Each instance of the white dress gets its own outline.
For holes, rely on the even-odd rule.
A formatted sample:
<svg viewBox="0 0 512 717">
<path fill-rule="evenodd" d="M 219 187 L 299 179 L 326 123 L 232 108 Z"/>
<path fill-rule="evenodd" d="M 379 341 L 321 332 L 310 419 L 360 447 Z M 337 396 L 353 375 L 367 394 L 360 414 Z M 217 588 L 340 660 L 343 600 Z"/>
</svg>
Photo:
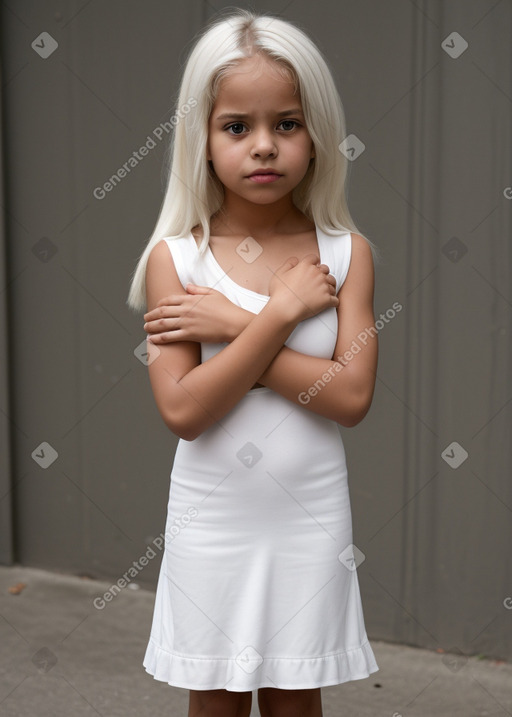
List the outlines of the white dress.
<svg viewBox="0 0 512 717">
<path fill-rule="evenodd" d="M 171 473 L 164 549 L 156 593 L 152 627 L 143 664 L 149 674 L 176 687 L 198 690 L 252 691 L 259 688 L 308 689 L 365 678 L 379 669 L 366 634 L 356 567 L 358 551 L 352 547 L 352 521 L 344 446 L 336 423 L 286 399 L 266 386 L 250 390 L 228 414 L 192 441 L 179 440 Z M 270 298 L 236 284 L 220 267 L 209 248 L 201 258 L 193 234 L 167 240 L 182 286 L 189 282 L 214 288 L 245 309 L 257 314 Z M 332 359 L 337 337 L 337 309 L 330 308 L 298 324 L 285 344 L 300 353 Z M 347 274 L 351 255 L 351 233 L 328 235 L 316 227 L 320 261 L 327 264 L 339 290 Z M 228 344 L 202 344 L 202 363 Z"/>
</svg>

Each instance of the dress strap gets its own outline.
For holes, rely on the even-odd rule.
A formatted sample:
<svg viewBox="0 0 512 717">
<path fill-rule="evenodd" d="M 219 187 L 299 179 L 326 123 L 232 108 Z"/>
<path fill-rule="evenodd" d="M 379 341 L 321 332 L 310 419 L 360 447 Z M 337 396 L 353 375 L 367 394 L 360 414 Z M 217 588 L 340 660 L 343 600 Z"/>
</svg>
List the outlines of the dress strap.
<svg viewBox="0 0 512 717">
<path fill-rule="evenodd" d="M 331 235 L 323 232 L 318 228 L 319 240 L 322 240 L 323 257 L 324 257 L 323 263 L 325 263 L 329 266 L 330 272 L 336 280 L 336 294 L 338 293 L 346 278 L 350 264 L 352 243 L 350 231 L 335 235 Z"/>
<path fill-rule="evenodd" d="M 176 236 L 164 238 L 172 255 L 176 271 L 182 285 L 184 289 L 187 283 L 198 283 L 196 275 L 194 271 L 196 264 L 198 253 L 193 235 L 190 232 L 190 235 L 181 237 Z"/>
<path fill-rule="evenodd" d="M 208 262 L 200 261 L 200 256 L 194 235 L 191 233 L 187 236 L 180 237 L 176 236 L 164 238 L 172 255 L 177 274 L 183 287 L 189 282 L 202 285 L 208 285 L 219 282 L 219 276 L 217 276 Z M 346 278 L 350 264 L 352 243 L 350 231 L 334 235 L 327 234 L 317 227 L 317 231 L 322 262 L 328 264 L 331 274 L 336 278 L 336 293 L 338 293 Z"/>
</svg>

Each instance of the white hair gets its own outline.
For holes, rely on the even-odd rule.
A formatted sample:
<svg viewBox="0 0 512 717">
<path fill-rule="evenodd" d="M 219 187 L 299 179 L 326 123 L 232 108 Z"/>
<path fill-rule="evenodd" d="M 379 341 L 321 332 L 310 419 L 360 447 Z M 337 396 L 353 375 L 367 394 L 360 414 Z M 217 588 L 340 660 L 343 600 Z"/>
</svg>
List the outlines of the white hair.
<svg viewBox="0 0 512 717">
<path fill-rule="evenodd" d="M 170 140 L 166 161 L 168 177 L 165 194 L 156 225 L 133 273 L 127 304 L 138 312 L 146 309 L 145 279 L 147 260 L 152 249 L 161 239 L 187 236 L 196 225 L 202 226 L 202 240 L 198 251 L 204 253 L 210 238 L 210 217 L 221 207 L 223 200 L 223 187 L 208 163 L 206 150 L 209 118 L 216 99 L 220 81 L 244 59 L 257 55 L 269 58 L 284 75 L 292 78 L 299 92 L 306 126 L 314 146 L 315 157 L 299 185 L 293 190 L 292 199 L 296 207 L 327 234 L 336 234 L 342 231 L 359 232 L 350 215 L 345 195 L 348 161 L 338 147 L 346 135 L 344 111 L 328 65 L 318 48 L 304 32 L 290 22 L 266 14 L 235 8 L 227 16 L 215 19 L 202 30 L 189 55 L 184 71 L 175 109 L 175 116 L 180 116 Z M 375 257 L 378 253 L 375 245 L 365 237 Z"/>
</svg>

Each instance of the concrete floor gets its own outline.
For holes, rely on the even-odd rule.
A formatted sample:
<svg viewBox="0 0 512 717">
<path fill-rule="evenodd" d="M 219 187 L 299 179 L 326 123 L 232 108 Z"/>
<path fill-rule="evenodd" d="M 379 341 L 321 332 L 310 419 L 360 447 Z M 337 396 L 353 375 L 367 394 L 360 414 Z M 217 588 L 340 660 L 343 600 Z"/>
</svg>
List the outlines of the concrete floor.
<svg viewBox="0 0 512 717">
<path fill-rule="evenodd" d="M 155 717 L 187 717 L 188 691 L 158 682 L 145 672 L 142 662 L 150 629 L 154 599 L 153 591 L 126 588 L 100 611 L 93 606 L 93 600 L 108 590 L 109 583 L 18 566 L 0 568 L 0 717 Z M 322 689 L 324 717 L 502 717 L 512 714 L 512 664 L 497 661 L 455 657 L 452 661 L 435 652 L 375 641 L 370 639 L 380 669 L 368 678 Z M 23 582 L 27 586 L 17 595 L 9 593 L 9 587 Z M 255 692 L 251 717 L 259 716 Z"/>
</svg>

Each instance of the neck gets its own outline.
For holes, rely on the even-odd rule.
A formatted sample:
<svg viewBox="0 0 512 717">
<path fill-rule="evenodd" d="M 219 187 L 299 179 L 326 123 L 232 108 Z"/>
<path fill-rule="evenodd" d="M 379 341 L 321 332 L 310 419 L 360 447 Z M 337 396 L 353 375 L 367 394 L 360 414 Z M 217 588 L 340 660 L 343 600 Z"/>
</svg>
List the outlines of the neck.
<svg viewBox="0 0 512 717">
<path fill-rule="evenodd" d="M 259 237 L 263 238 L 278 234 L 285 234 L 310 230 L 314 224 L 304 217 L 294 204 L 290 195 L 286 196 L 272 204 L 256 204 L 236 195 L 226 192 L 223 204 L 219 210 L 212 216 L 210 227 L 212 235 L 237 235 Z"/>
</svg>

